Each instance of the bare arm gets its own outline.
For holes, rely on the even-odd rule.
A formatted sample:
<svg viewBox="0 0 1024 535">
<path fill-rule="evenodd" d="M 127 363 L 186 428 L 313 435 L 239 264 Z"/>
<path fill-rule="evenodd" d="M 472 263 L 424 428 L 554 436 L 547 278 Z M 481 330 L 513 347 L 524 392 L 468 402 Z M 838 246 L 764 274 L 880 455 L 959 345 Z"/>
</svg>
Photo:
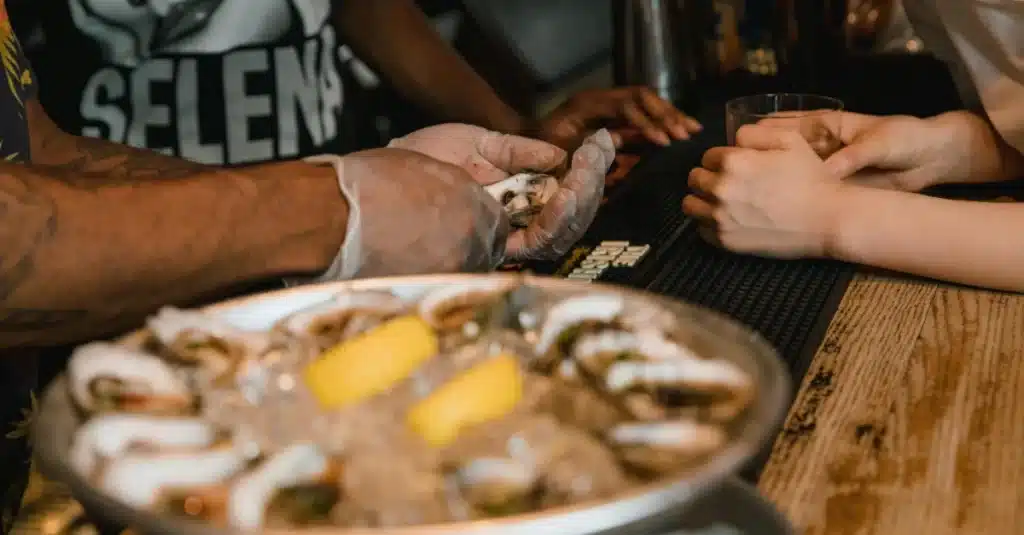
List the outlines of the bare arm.
<svg viewBox="0 0 1024 535">
<path fill-rule="evenodd" d="M 960 110 L 941 114 L 927 120 L 953 136 L 952 143 L 956 146 L 965 148 L 966 160 L 954 167 L 952 176 L 939 177 L 934 183 L 980 183 L 1024 178 L 1024 155 L 1004 140 L 983 112 Z"/>
<path fill-rule="evenodd" d="M 187 304 L 235 285 L 288 274 L 312 273 L 326 269 L 343 239 L 348 208 L 338 190 L 333 171 L 300 163 L 283 163 L 238 170 L 214 169 L 151 153 L 48 131 L 38 104 L 31 101 L 29 119 L 42 135 L 34 135 L 32 145 L 39 160 L 30 165 L 0 164 L 0 348 L 59 345 L 114 334 L 138 323 L 144 316 L 163 304 Z"/>
<path fill-rule="evenodd" d="M 487 83 L 435 31 L 427 18 L 413 0 L 345 0 L 335 3 L 334 13 L 336 24 L 349 40 L 356 52 L 365 58 L 410 99 L 450 120 L 467 122 L 506 133 L 522 132 L 526 127 L 525 120 L 502 100 Z"/>
<path fill-rule="evenodd" d="M 831 255 L 839 259 L 953 282 L 1011 291 L 1024 291 L 1024 205 L 1017 203 L 990 203 L 946 200 L 918 194 L 851 186 L 843 191 L 833 237 Z"/>
</svg>

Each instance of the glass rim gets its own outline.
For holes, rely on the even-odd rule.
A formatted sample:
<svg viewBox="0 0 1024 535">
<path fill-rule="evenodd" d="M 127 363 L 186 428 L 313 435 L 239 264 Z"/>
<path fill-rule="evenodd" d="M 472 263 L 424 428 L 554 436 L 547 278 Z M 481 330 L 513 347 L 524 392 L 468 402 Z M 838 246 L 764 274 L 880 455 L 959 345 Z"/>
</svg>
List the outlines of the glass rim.
<svg viewBox="0 0 1024 535">
<path fill-rule="evenodd" d="M 826 112 L 842 112 L 845 108 L 844 102 L 838 98 L 812 93 L 775 92 L 777 93 L 764 93 L 749 95 L 738 97 L 728 100 L 725 104 L 726 113 L 734 112 L 733 108 L 745 101 L 754 99 L 776 97 L 788 97 L 813 98 L 825 103 L 831 104 L 831 108 L 821 108 L 810 110 L 787 110 L 783 113 L 790 113 L 795 117 L 799 117 Z M 768 118 L 780 111 L 774 111 L 772 112 L 741 112 L 745 115 L 752 117 L 763 118 Z"/>
</svg>

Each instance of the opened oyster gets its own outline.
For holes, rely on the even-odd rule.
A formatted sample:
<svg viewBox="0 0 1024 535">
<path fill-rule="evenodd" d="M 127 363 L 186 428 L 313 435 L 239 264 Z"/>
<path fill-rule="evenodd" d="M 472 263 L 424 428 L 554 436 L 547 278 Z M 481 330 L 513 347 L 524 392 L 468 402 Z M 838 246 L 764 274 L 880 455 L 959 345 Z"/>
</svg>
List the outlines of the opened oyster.
<svg viewBox="0 0 1024 535">
<path fill-rule="evenodd" d="M 347 291 L 276 320 L 264 331 L 242 330 L 209 313 L 165 308 L 149 320 L 143 345 L 92 343 L 76 349 L 67 372 L 71 398 L 86 418 L 71 442 L 70 465 L 102 491 L 130 505 L 180 515 L 240 531 L 324 525 L 380 528 L 492 518 L 613 497 L 621 491 L 697 464 L 727 445 L 734 423 L 754 400 L 754 380 L 730 360 L 696 353 L 678 331 L 677 318 L 665 309 L 611 292 L 557 294 L 508 276 L 429 286 L 414 299 L 376 290 Z M 546 201 L 558 183 L 548 176 L 531 185 L 527 174 L 501 184 L 511 196 Z M 506 206 L 522 207 L 511 198 Z"/>
<path fill-rule="evenodd" d="M 532 220 L 543 208 L 559 188 L 558 180 L 554 177 L 549 175 L 529 173 L 521 173 L 485 187 L 488 192 L 503 205 L 514 227 L 524 228 L 528 226 Z"/>
</svg>

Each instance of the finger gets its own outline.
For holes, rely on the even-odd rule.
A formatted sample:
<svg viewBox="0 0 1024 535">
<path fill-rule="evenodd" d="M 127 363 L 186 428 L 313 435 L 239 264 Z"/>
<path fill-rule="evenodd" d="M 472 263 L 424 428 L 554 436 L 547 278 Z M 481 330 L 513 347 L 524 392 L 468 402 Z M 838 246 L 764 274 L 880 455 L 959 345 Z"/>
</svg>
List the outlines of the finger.
<svg viewBox="0 0 1024 535">
<path fill-rule="evenodd" d="M 725 247 L 721 240 L 715 227 L 707 225 L 700 225 L 698 228 L 698 235 L 708 243 L 714 246 L 725 249 Z"/>
<path fill-rule="evenodd" d="M 622 115 L 628 122 L 642 131 L 644 136 L 650 141 L 663 146 L 669 145 L 671 141 L 669 137 L 661 126 L 657 125 L 634 101 L 627 100 L 622 103 Z"/>
<path fill-rule="evenodd" d="M 687 185 L 693 194 L 709 199 L 714 199 L 716 190 L 720 181 L 719 175 L 705 168 L 697 167 L 692 170 L 688 176 Z"/>
<path fill-rule="evenodd" d="M 888 145 L 882 137 L 875 137 L 868 135 L 861 138 L 835 152 L 825 160 L 826 167 L 835 175 L 843 178 L 848 177 L 865 168 L 874 166 L 886 160 L 889 149 Z"/>
<path fill-rule="evenodd" d="M 617 131 L 609 131 L 615 149 L 621 149 L 625 142 L 624 137 L 622 133 Z"/>
<path fill-rule="evenodd" d="M 616 152 L 614 142 L 608 130 L 601 129 L 586 138 L 580 148 L 574 152 L 570 169 L 575 169 L 580 167 L 597 170 L 602 174 L 606 173 L 614 161 Z"/>
<path fill-rule="evenodd" d="M 694 195 L 687 195 L 682 202 L 682 209 L 684 213 L 700 221 L 702 225 L 708 224 L 713 222 L 713 205 L 706 200 Z"/>
<path fill-rule="evenodd" d="M 621 146 L 617 146 L 616 148 L 621 148 L 632 145 L 635 145 L 647 142 L 647 139 L 641 130 L 632 126 L 627 126 L 623 127 L 616 127 L 610 130 L 614 135 L 618 135 L 622 142 Z"/>
<path fill-rule="evenodd" d="M 757 122 L 757 126 L 796 132 L 800 134 L 803 138 L 821 158 L 826 158 L 834 152 L 841 146 L 839 128 L 839 112 L 825 112 L 818 114 L 813 113 L 791 116 L 780 114 L 774 114 Z"/>
<path fill-rule="evenodd" d="M 808 142 L 799 131 L 783 128 L 775 128 L 759 124 L 749 124 L 741 127 L 736 134 L 736 147 L 760 150 L 812 150 Z"/>
<path fill-rule="evenodd" d="M 587 228 L 592 220 L 592 216 L 588 219 L 585 214 L 580 214 L 578 200 L 571 190 L 562 189 L 553 196 L 526 229 L 520 229 L 510 235 L 506 244 L 506 257 L 515 261 L 532 260 L 553 260 L 565 254 L 585 233 Z"/>
<path fill-rule="evenodd" d="M 677 109 L 669 102 L 660 97 L 648 88 L 644 88 L 638 91 L 639 100 L 647 114 L 656 121 L 660 123 L 663 129 L 664 129 L 677 139 L 689 139 L 690 135 L 684 123 L 685 115 Z"/>
<path fill-rule="evenodd" d="M 865 132 L 875 127 L 879 121 L 884 118 L 880 116 L 869 115 L 847 112 L 841 112 L 838 119 L 839 125 L 838 137 L 843 144 L 850 144 Z"/>
<path fill-rule="evenodd" d="M 564 162 L 566 155 L 565 150 L 546 142 L 529 138 L 490 131 L 477 139 L 476 148 L 481 157 L 492 165 L 508 173 L 517 173 L 527 171 L 548 171 L 556 168 Z"/>
<path fill-rule="evenodd" d="M 736 147 L 722 146 L 724 147 L 714 147 L 708 150 L 703 154 L 700 166 L 715 172 L 723 170 L 723 166 L 725 161 L 730 154 L 742 152 L 743 150 Z"/>
<path fill-rule="evenodd" d="M 691 133 L 695 133 L 699 132 L 703 130 L 703 125 L 698 121 L 694 118 L 684 114 L 683 118 L 683 122 L 685 126 Z"/>
</svg>

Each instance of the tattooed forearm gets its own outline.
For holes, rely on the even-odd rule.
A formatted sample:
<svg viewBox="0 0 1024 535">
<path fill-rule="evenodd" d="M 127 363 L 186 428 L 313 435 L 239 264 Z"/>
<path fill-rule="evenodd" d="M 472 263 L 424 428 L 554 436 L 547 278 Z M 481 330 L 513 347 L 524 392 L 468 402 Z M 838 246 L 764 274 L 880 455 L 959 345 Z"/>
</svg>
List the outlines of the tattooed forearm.
<svg viewBox="0 0 1024 535">
<path fill-rule="evenodd" d="M 3 303 L 34 270 L 34 258 L 36 250 L 52 239 L 57 230 L 57 216 L 52 200 L 43 193 L 33 189 L 29 183 L 14 176 L 0 176 L 0 252 L 0 303 Z"/>
<path fill-rule="evenodd" d="M 91 173 L 99 180 L 69 179 L 53 165 L 14 164 L 0 161 L 0 349 L 54 346 L 110 336 L 139 324 L 149 314 L 164 305 L 187 306 L 245 283 L 270 280 L 289 275 L 318 273 L 329 265 L 344 238 L 348 213 L 332 170 L 299 163 L 265 165 L 247 169 L 203 171 L 178 180 L 107 181 L 99 170 Z"/>
<path fill-rule="evenodd" d="M 99 139 L 69 135 L 63 140 L 43 144 L 44 149 L 38 156 L 34 155 L 34 163 L 52 168 L 57 171 L 70 176 L 79 176 L 89 180 L 101 180 L 113 183 L 122 183 L 127 181 L 161 179 L 179 179 L 212 169 L 207 166 L 145 150 L 130 147 Z"/>
<path fill-rule="evenodd" d="M 49 118 L 37 101 L 29 101 L 26 107 L 32 135 L 32 159 L 34 164 L 44 167 L 54 176 L 73 182 L 84 182 L 94 187 L 146 180 L 179 179 L 210 171 L 211 167 L 147 150 L 139 149 L 100 139 L 71 135 L 60 130 Z"/>
</svg>

